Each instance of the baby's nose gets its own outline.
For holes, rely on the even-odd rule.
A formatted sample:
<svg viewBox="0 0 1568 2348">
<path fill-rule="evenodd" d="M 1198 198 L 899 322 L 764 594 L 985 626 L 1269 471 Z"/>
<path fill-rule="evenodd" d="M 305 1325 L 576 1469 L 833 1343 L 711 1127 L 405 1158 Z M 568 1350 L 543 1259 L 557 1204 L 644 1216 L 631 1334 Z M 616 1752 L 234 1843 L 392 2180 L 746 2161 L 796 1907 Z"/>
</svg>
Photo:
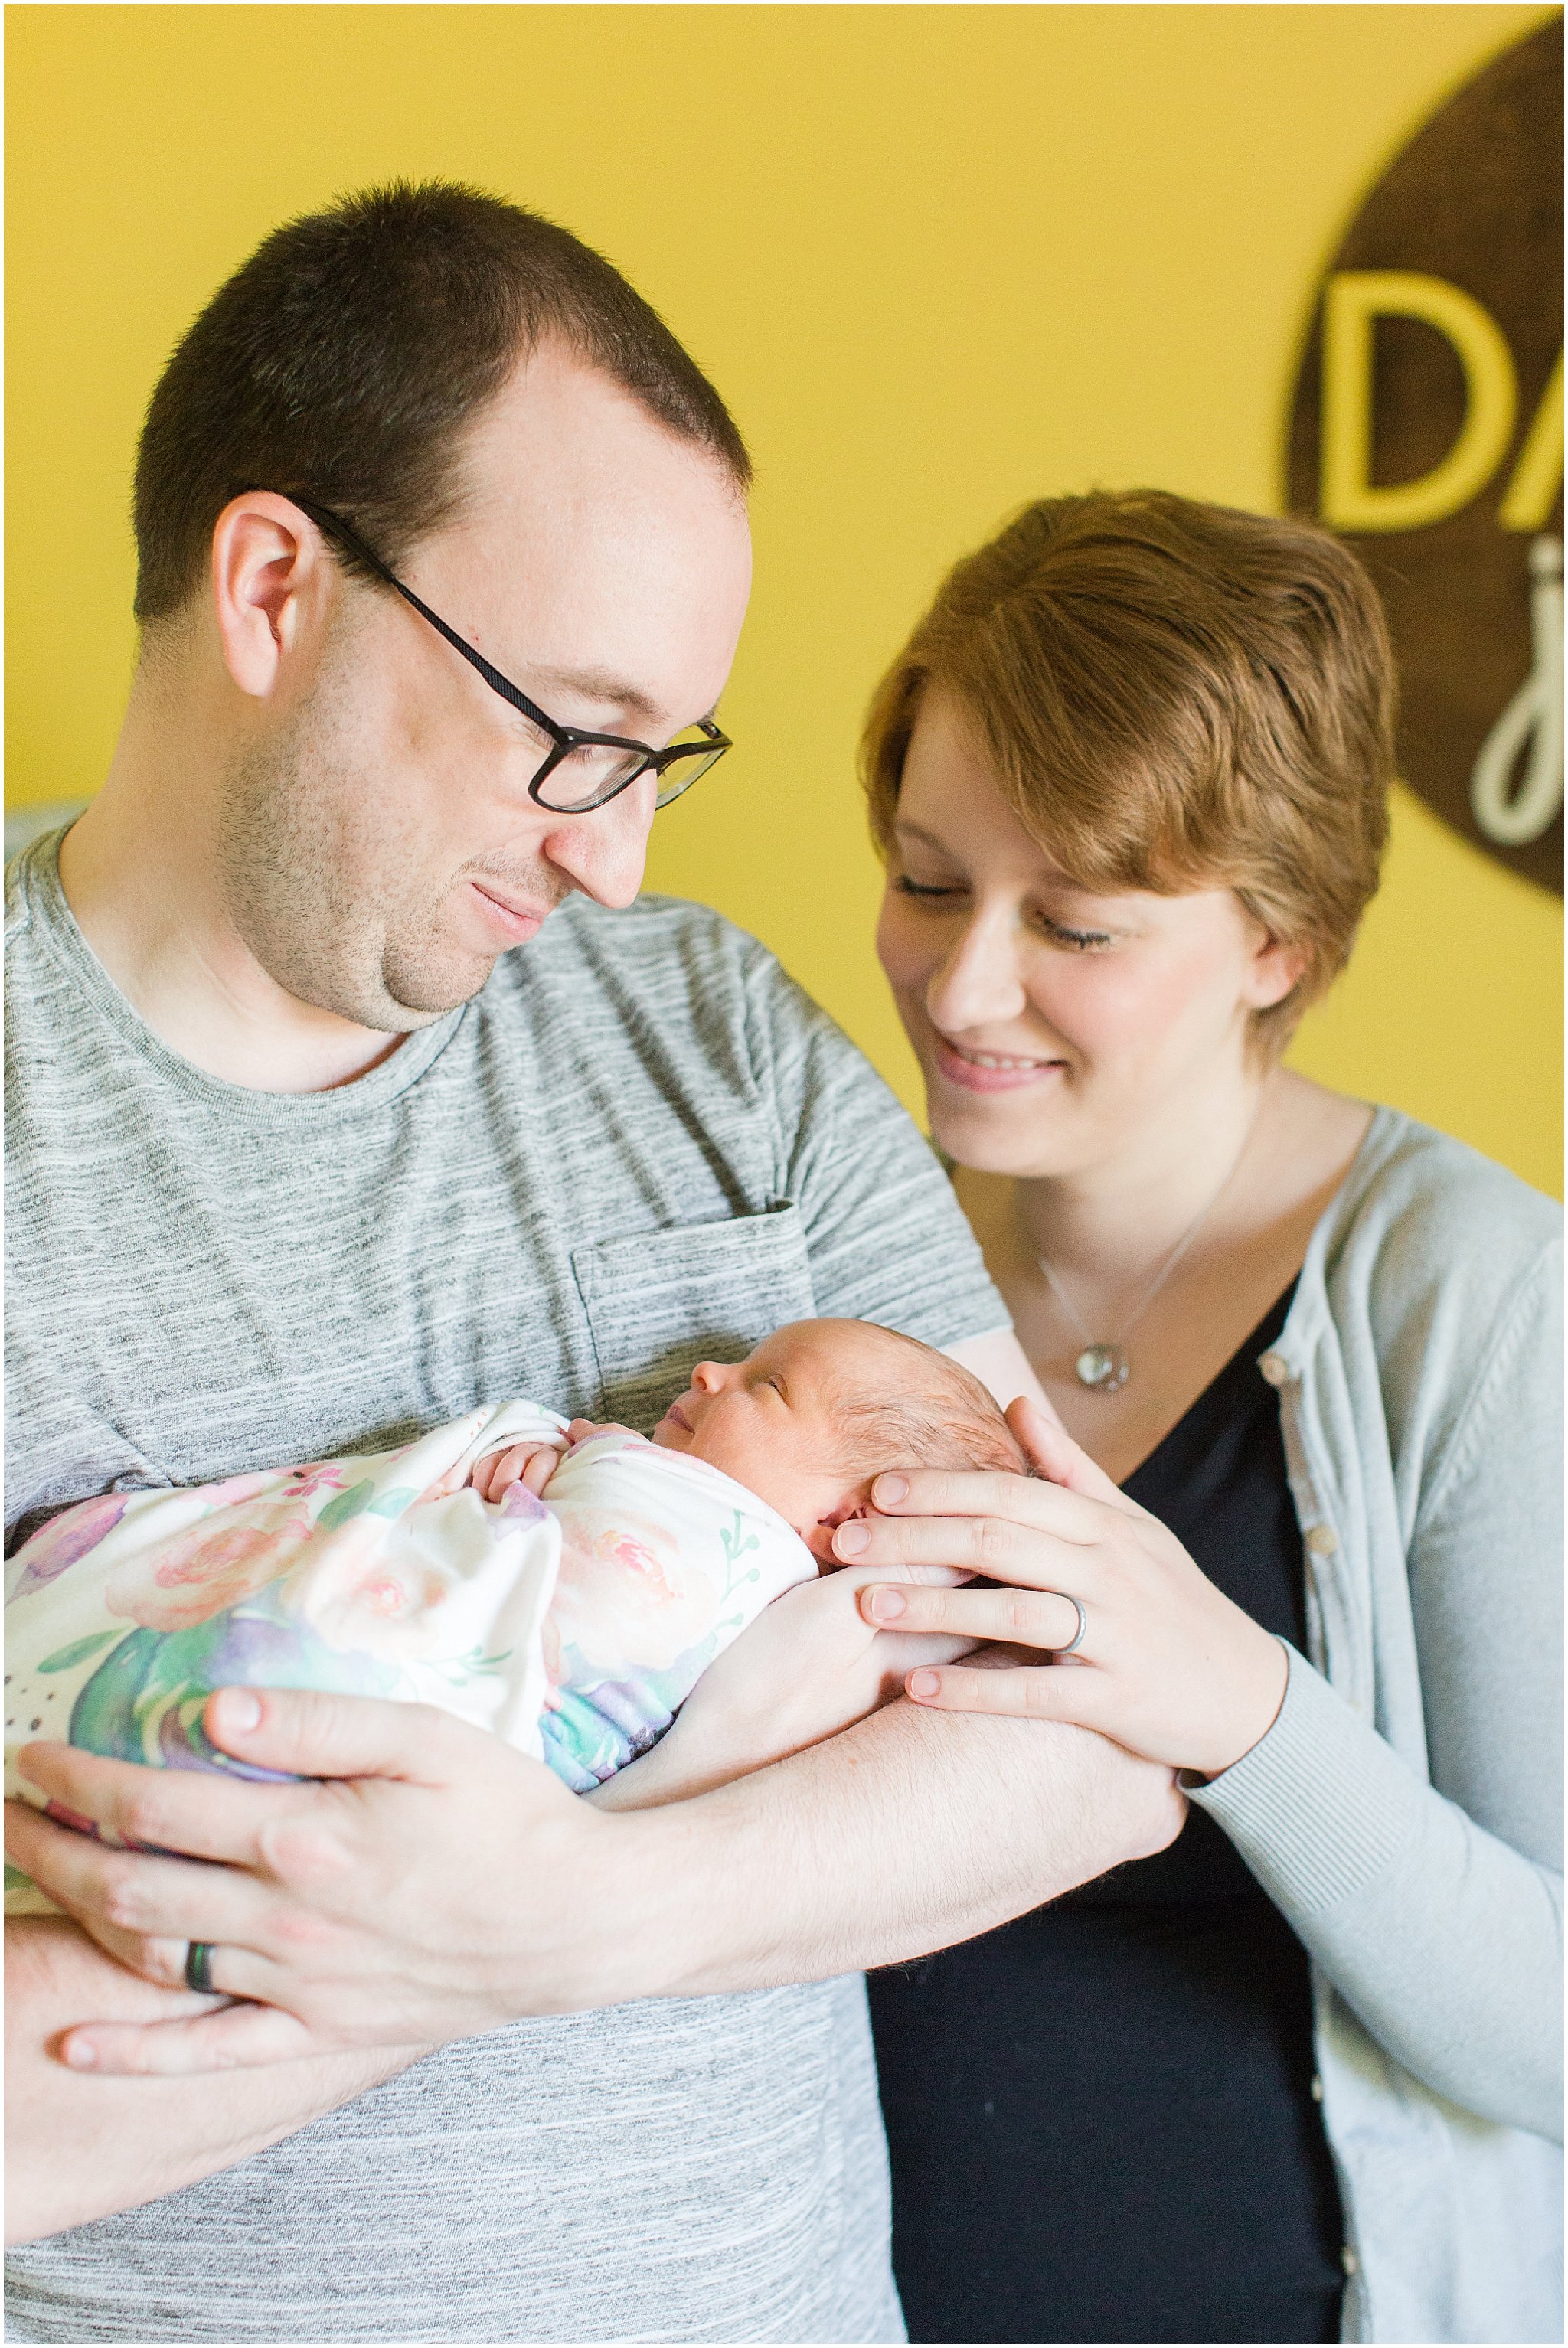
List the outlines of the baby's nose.
<svg viewBox="0 0 1568 2348">
<path fill-rule="evenodd" d="M 692 1385 L 698 1390 L 707 1393 L 717 1391 L 723 1383 L 725 1365 L 710 1362 L 698 1362 L 691 1375 Z"/>
</svg>

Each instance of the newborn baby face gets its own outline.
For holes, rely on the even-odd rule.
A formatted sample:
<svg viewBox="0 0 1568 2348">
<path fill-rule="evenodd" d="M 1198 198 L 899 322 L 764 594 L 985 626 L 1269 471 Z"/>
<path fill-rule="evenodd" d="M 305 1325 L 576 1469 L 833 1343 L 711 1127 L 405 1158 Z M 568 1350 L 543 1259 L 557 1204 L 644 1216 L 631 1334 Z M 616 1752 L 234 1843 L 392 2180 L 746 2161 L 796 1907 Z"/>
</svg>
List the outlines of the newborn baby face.
<svg viewBox="0 0 1568 2348">
<path fill-rule="evenodd" d="M 823 1558 L 830 1555 L 830 1541 L 819 1530 L 845 1520 L 869 1496 L 870 1478 L 852 1485 L 841 1463 L 842 1441 L 834 1423 L 834 1399 L 848 1384 L 862 1390 L 885 1385 L 897 1377 L 897 1343 L 874 1327 L 840 1320 L 792 1323 L 774 1333 L 738 1365 L 698 1364 L 687 1388 L 652 1433 L 655 1444 L 697 1457 L 727 1473 L 772 1506 Z"/>
</svg>

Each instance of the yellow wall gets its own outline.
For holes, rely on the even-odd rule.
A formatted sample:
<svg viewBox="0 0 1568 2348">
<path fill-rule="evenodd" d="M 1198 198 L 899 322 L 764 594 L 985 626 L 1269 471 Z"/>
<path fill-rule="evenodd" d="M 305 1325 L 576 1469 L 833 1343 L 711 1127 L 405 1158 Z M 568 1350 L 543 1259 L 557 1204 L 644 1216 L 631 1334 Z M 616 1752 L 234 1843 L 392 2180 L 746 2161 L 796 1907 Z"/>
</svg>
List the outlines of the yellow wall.
<svg viewBox="0 0 1568 2348">
<path fill-rule="evenodd" d="M 1283 417 L 1312 284 L 1363 191 L 1421 117 L 1481 63 L 1543 17 L 1539 5 L 1383 6 L 13 6 L 8 12 L 10 795 L 14 803 L 84 795 L 102 773 L 132 653 L 128 480 L 141 404 L 170 344 L 217 283 L 277 220 L 380 175 L 469 177 L 557 215 L 619 262 L 715 374 L 757 449 L 759 585 L 725 718 L 741 746 L 717 778 L 659 821 L 652 884 L 710 899 L 764 936 L 918 1105 L 913 1074 L 870 952 L 876 884 L 851 773 L 862 697 L 945 562 L 1030 495 L 1140 481 L 1259 508 L 1278 499 Z M 1347 979 L 1299 1039 L 1298 1064 L 1445 1125 L 1549 1188 L 1559 1182 L 1559 906 L 1452 839 L 1416 801 L 1400 800 L 1387 882 Z"/>
</svg>

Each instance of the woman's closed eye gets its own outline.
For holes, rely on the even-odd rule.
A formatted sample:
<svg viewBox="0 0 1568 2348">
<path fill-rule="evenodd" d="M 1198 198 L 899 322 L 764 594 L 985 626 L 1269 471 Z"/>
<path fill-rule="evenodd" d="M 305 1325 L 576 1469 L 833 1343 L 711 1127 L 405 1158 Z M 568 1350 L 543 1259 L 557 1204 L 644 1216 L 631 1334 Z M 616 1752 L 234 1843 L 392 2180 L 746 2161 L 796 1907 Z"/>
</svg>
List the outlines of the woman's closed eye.
<svg viewBox="0 0 1568 2348">
<path fill-rule="evenodd" d="M 1027 917 L 1036 929 L 1051 942 L 1076 953 L 1100 952 L 1116 943 L 1112 933 L 1099 930 L 1083 929 L 1066 923 L 1041 908 L 1034 908 Z M 969 894 L 963 882 L 931 882 L 916 880 L 906 873 L 893 876 L 891 886 L 906 899 L 944 910 L 952 909 Z"/>
<path fill-rule="evenodd" d="M 1092 953 L 1105 950 L 1116 942 L 1111 933 L 1101 931 L 1079 930 L 1064 923 L 1040 911 L 1030 916 L 1036 926 L 1051 942 L 1077 953 Z"/>
</svg>

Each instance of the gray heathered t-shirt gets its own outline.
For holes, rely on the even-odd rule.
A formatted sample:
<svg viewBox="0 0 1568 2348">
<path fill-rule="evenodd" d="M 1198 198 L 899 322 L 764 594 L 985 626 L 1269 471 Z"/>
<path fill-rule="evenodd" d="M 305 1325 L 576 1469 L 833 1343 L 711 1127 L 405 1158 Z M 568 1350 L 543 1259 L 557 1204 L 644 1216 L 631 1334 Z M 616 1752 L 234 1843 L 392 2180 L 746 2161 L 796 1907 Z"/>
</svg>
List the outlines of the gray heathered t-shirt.
<svg viewBox="0 0 1568 2348">
<path fill-rule="evenodd" d="M 204 1076 L 160 1045 L 88 952 L 59 892 L 54 838 L 32 847 L 9 876 L 7 1106 L 8 1527 L 106 1488 L 177 1483 L 399 1440 L 419 1428 L 514 1395 L 647 1428 L 703 1354 L 734 1358 L 779 1323 L 817 1313 L 873 1318 L 944 1346 L 1005 1325 L 1006 1317 L 932 1153 L 868 1065 L 758 943 L 703 908 L 652 898 L 618 915 L 572 900 L 529 946 L 502 958 L 483 992 L 351 1086 L 307 1097 L 254 1093 Z M 24 2246 L 10 2257 L 10 2326 L 21 2341 L 883 2342 L 903 2337 L 889 2268 L 886 2162 L 860 1978 L 740 1995 L 656 2002 L 530 2022 L 452 2045 L 253 2158 L 150 2205 Z"/>
</svg>

